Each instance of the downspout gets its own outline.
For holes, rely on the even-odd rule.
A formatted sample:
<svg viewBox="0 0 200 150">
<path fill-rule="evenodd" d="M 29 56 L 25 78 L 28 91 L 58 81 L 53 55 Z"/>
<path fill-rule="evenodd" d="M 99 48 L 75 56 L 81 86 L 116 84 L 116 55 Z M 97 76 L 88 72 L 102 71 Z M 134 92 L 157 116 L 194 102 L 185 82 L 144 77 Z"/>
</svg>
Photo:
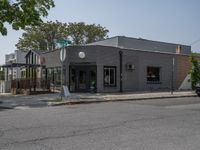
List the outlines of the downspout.
<svg viewBox="0 0 200 150">
<path fill-rule="evenodd" d="M 123 68 L 122 63 L 123 59 L 122 61 L 123 53 L 122 51 L 119 51 L 120 61 L 120 92 L 123 92 L 123 79 L 122 70 Z"/>
</svg>

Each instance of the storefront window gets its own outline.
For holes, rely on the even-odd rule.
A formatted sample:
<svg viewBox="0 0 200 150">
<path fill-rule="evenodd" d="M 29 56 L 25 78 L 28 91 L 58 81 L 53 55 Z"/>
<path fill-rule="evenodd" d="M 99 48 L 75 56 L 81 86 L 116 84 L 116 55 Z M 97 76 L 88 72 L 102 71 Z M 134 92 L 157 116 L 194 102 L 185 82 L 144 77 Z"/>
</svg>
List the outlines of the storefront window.
<svg viewBox="0 0 200 150">
<path fill-rule="evenodd" d="M 160 82 L 160 67 L 147 67 L 147 82 L 154 83 Z"/>
<path fill-rule="evenodd" d="M 50 80 L 52 84 L 56 86 L 60 86 L 61 82 L 61 68 L 59 67 L 55 67 L 57 68 L 48 68 L 47 71 L 47 76 L 48 80 Z"/>
<path fill-rule="evenodd" d="M 116 67 L 112 66 L 107 67 L 109 66 L 105 66 L 104 69 L 104 86 L 116 86 Z"/>
</svg>

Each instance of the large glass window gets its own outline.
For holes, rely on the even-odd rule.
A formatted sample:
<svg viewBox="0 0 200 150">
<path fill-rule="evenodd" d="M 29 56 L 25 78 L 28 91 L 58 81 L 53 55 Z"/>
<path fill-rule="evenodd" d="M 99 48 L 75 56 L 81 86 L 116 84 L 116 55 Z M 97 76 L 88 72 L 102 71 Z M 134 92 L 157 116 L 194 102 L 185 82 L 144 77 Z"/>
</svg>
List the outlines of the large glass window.
<svg viewBox="0 0 200 150">
<path fill-rule="evenodd" d="M 116 67 L 112 66 L 104 66 L 104 86 L 116 86 Z"/>
<path fill-rule="evenodd" d="M 147 82 L 154 83 L 160 82 L 160 69 L 161 71 L 160 67 L 147 67 Z"/>
<path fill-rule="evenodd" d="M 26 78 L 26 70 L 21 70 L 21 78 Z"/>
<path fill-rule="evenodd" d="M 50 80 L 52 84 L 57 85 L 55 86 L 59 86 L 61 83 L 61 68 L 59 67 L 55 67 L 57 68 L 48 68 L 47 71 L 47 76 L 48 80 Z"/>
</svg>

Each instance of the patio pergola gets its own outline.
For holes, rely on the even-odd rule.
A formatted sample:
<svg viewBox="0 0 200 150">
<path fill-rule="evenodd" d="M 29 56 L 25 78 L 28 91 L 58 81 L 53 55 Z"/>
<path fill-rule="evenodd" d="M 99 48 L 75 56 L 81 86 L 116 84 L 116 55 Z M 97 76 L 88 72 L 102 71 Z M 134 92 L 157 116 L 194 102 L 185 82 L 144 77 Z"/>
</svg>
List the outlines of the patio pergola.
<svg viewBox="0 0 200 150">
<path fill-rule="evenodd" d="M 50 82 L 48 82 L 47 78 L 47 74 L 45 65 L 38 64 L 34 64 L 16 63 L 11 63 L 9 64 L 1 65 L 0 67 L 5 69 L 5 80 L 8 80 L 8 71 L 10 68 L 11 72 L 11 79 L 10 77 L 11 83 L 11 92 L 14 94 L 23 93 L 30 94 L 34 94 L 46 92 L 50 92 Z M 13 78 L 13 70 L 14 68 L 18 68 L 22 69 L 23 67 L 26 71 L 25 72 L 25 78 L 18 78 L 16 75 L 16 78 Z M 43 72 L 43 68 L 45 70 L 45 74 L 44 78 L 42 75 L 40 78 L 37 78 L 37 68 L 41 68 L 41 73 Z"/>
</svg>

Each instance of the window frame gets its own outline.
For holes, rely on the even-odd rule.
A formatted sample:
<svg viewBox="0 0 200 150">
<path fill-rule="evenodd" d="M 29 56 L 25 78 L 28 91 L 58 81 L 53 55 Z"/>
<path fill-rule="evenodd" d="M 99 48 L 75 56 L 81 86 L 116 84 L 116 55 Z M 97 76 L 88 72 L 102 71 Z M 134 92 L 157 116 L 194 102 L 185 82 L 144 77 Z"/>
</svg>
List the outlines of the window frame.
<svg viewBox="0 0 200 150">
<path fill-rule="evenodd" d="M 54 84 L 56 86 L 60 86 L 61 82 L 60 84 L 61 80 L 61 75 L 62 71 L 60 70 L 63 69 L 59 66 L 60 67 L 50 67 L 46 68 L 47 70 L 47 79 L 51 81 L 50 82 Z"/>
<path fill-rule="evenodd" d="M 117 87 L 117 67 L 115 66 L 103 66 L 103 83 L 104 87 Z M 113 69 L 114 71 L 114 84 L 109 84 L 111 83 L 107 84 L 106 85 L 105 78 L 105 69 L 109 69 L 109 70 Z M 110 80 L 110 76 L 109 74 L 109 78 Z"/>
<path fill-rule="evenodd" d="M 161 84 L 161 78 L 162 80 L 161 76 L 161 73 L 162 67 L 158 66 L 147 66 L 146 69 L 146 80 L 147 84 Z M 148 78 L 148 68 L 158 68 L 159 70 L 159 74 L 158 79 L 160 80 L 153 80 L 149 81 Z M 156 76 L 155 78 L 157 78 Z"/>
</svg>

